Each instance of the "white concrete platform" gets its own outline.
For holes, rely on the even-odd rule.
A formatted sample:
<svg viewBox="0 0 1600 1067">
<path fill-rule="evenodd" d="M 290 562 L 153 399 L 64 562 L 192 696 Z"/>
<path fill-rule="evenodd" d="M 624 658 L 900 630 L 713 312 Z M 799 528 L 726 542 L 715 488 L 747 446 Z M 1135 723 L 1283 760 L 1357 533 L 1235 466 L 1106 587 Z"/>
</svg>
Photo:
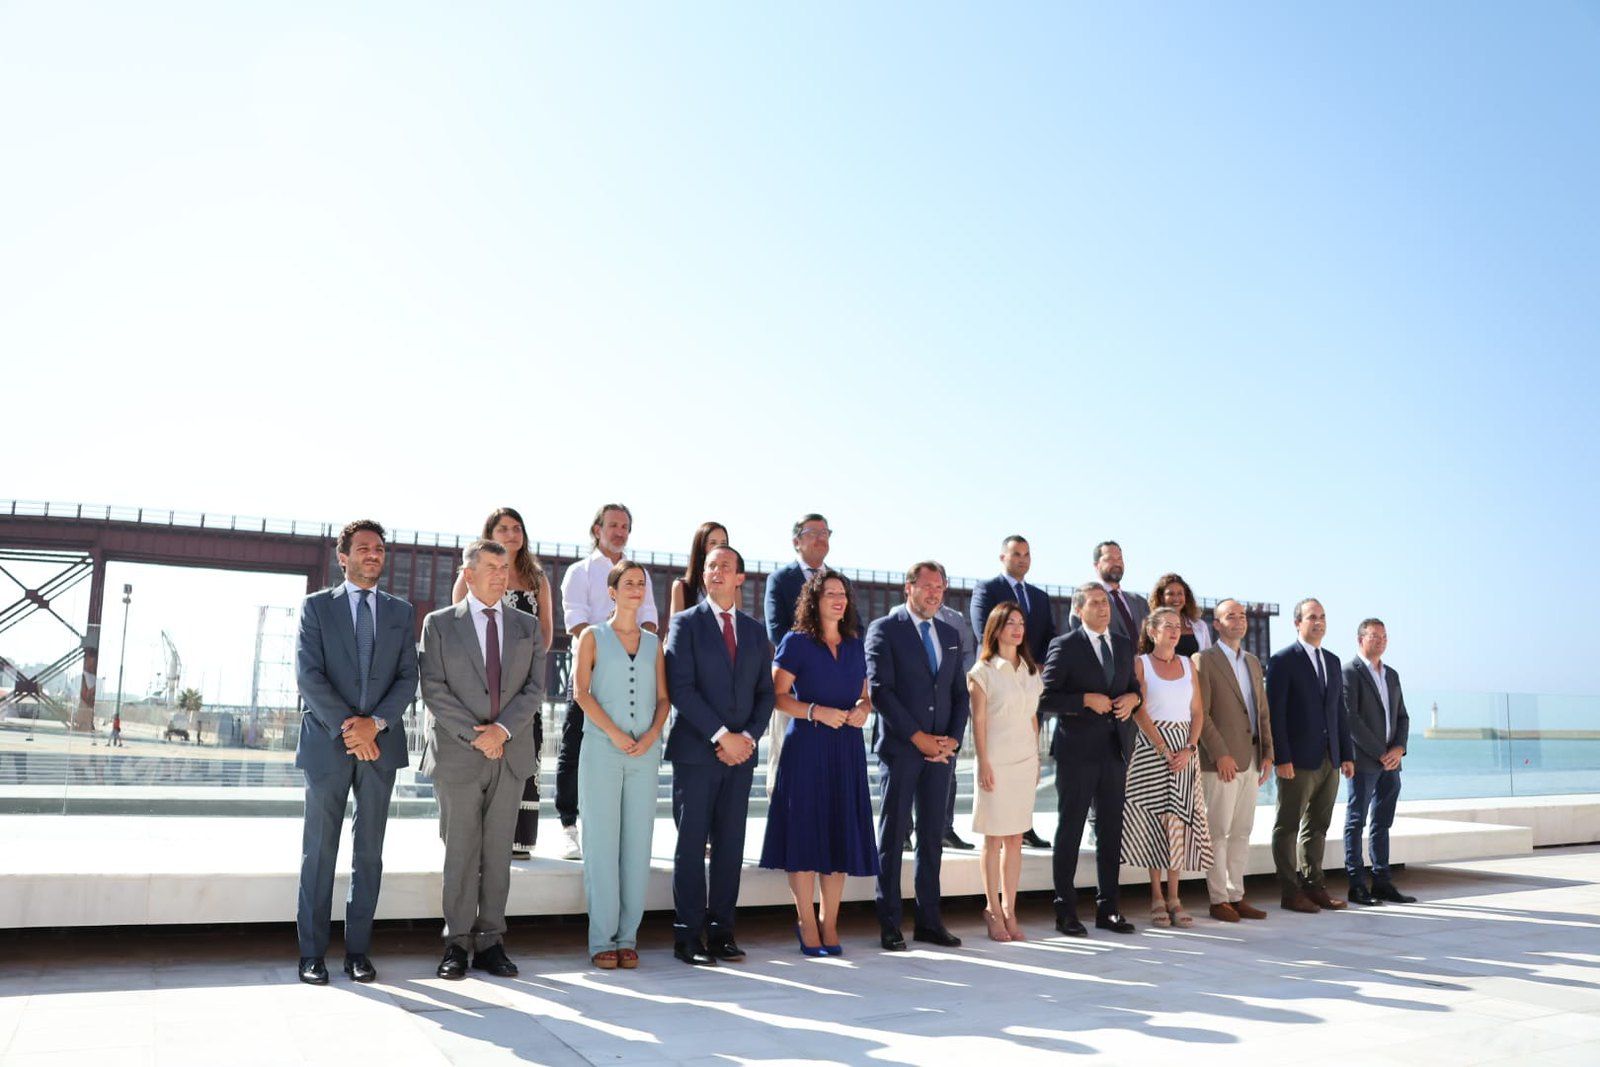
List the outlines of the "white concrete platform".
<svg viewBox="0 0 1600 1067">
<path fill-rule="evenodd" d="M 0 818 L 0 928 L 290 922 L 295 918 L 301 824 L 298 819 L 9 815 Z M 1483 801 L 1418 818 L 1405 803 L 1391 835 L 1391 861 L 1409 866 L 1528 854 L 1536 842 L 1531 826 L 1490 822 L 1502 801 Z M 442 849 L 433 819 L 393 819 L 389 825 L 378 919 L 440 919 Z M 552 818 L 542 823 L 540 849 L 532 860 L 514 863 L 509 913 L 518 916 L 583 914 L 582 864 L 559 859 L 559 827 Z M 783 873 L 756 869 L 765 820 L 752 817 L 747 839 L 747 869 L 742 883 L 741 906 L 778 905 L 790 901 Z M 662 818 L 656 826 L 647 908 L 670 911 L 673 826 Z M 980 895 L 981 883 L 976 852 L 944 852 L 942 884 L 946 896 Z M 1262 808 L 1252 838 L 1250 874 L 1271 873 L 1270 809 Z M 1026 851 L 1021 887 L 1025 891 L 1051 888 L 1051 855 L 1046 851 Z M 1336 810 L 1324 857 L 1327 870 L 1342 869 L 1342 807 Z M 872 879 L 851 878 L 846 885 L 846 900 L 872 899 Z M 1080 854 L 1078 884 L 1093 885 L 1093 853 L 1087 846 Z M 340 918 L 348 874 L 341 874 L 335 892 L 334 917 Z M 1054 815 L 1038 814 L 1035 828 L 1048 839 L 1054 830 Z M 1123 884 L 1147 883 L 1145 871 L 1125 868 Z M 911 892 L 912 864 L 908 856 L 902 872 L 906 894 Z M 969 820 L 958 815 L 957 829 L 971 840 Z M 349 871 L 347 831 L 340 870 Z M 1552 804 L 1544 810 L 1547 823 L 1559 819 Z"/>
<path fill-rule="evenodd" d="M 1420 902 L 1301 916 L 1270 908 L 1267 921 L 1221 924 L 1203 917 L 1204 891 L 1187 886 L 1194 928 L 1156 931 L 1143 921 L 1138 894 L 1126 902 L 1139 931 L 1069 940 L 1052 932 L 1049 901 L 1025 898 L 1019 915 L 1031 941 L 1001 945 L 985 939 L 977 901 L 951 901 L 944 920 L 965 942 L 960 948 L 881 952 L 870 907 L 846 907 L 841 923 L 842 958 L 811 960 L 797 954 L 789 917 L 779 909 L 740 916 L 744 964 L 689 969 L 673 960 L 666 925 L 652 918 L 642 932 L 639 970 L 602 972 L 588 966 L 584 923 L 546 919 L 514 924 L 506 948 L 522 970 L 517 979 L 437 980 L 439 941 L 434 929 L 379 927 L 372 949 L 380 980 L 360 987 L 343 978 L 336 939 L 330 987 L 313 988 L 294 981 L 294 936 L 290 929 L 20 931 L 8 935 L 0 977 L 0 1067 L 350 1067 L 491 1067 L 694 1064 L 710 1067 L 846 1064 L 1015 1067 L 1069 1063 L 1195 1067 L 1352 1062 L 1367 1067 L 1486 1064 L 1591 1067 L 1600 1062 L 1600 846 L 1405 870 L 1400 884 Z"/>
<path fill-rule="evenodd" d="M 1533 831 L 1533 845 L 1537 848 L 1600 842 L 1600 794 L 1569 794 L 1498 799 L 1491 802 L 1476 800 L 1437 800 L 1402 802 L 1401 809 L 1407 817 L 1467 822 L 1486 822 L 1527 827 Z"/>
</svg>

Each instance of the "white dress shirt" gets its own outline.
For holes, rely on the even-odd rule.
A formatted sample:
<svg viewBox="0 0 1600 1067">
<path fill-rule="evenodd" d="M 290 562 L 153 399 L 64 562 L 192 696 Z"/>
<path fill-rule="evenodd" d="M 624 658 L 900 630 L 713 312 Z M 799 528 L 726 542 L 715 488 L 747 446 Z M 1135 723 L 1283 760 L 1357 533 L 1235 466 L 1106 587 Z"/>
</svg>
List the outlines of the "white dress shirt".
<svg viewBox="0 0 1600 1067">
<path fill-rule="evenodd" d="M 478 599 L 469 588 L 466 598 L 481 654 L 487 667 L 487 629 L 488 621 L 484 612 L 490 608 Z M 497 612 L 496 624 L 501 663 L 504 664 L 505 630 L 505 613 L 501 604 L 492 605 Z M 497 721 L 494 725 L 499 726 L 509 739 L 512 736 L 508 728 Z"/>
<path fill-rule="evenodd" d="M 1244 699 L 1252 734 L 1259 735 L 1258 714 L 1255 699 L 1255 691 L 1242 647 L 1237 652 L 1224 641 L 1217 644 L 1232 668 Z"/>
<path fill-rule="evenodd" d="M 1113 655 L 1112 643 L 1108 639 L 1109 629 L 1104 631 L 1095 631 L 1085 623 L 1080 627 L 1088 637 L 1097 657 L 1100 661 L 1103 669 L 1113 667 L 1115 664 L 1108 664 L 1102 651 L 1101 638 L 1107 638 L 1104 648 Z"/>
<path fill-rule="evenodd" d="M 1376 663 L 1370 660 L 1364 660 L 1365 665 L 1373 679 L 1376 685 L 1385 714 L 1385 743 L 1390 745 L 1394 736 L 1395 727 L 1386 680 L 1386 670 L 1380 661 Z"/>
<path fill-rule="evenodd" d="M 343 586 L 350 604 L 352 626 L 358 628 L 358 613 L 362 605 L 361 597 L 362 587 L 346 579 Z M 372 617 L 374 640 L 376 640 L 377 626 L 377 609 L 378 595 L 376 589 L 372 589 L 367 599 L 367 607 Z M 373 721 L 378 724 L 380 732 L 388 730 L 389 725 L 387 720 L 374 714 Z"/>
<path fill-rule="evenodd" d="M 572 565 L 566 571 L 561 584 L 564 628 L 570 633 L 579 625 L 594 625 L 607 620 L 615 609 L 607 583 L 609 573 L 615 563 L 596 548 L 588 558 Z M 645 598 L 636 616 L 640 624 L 660 625 L 650 576 L 646 570 Z"/>
<path fill-rule="evenodd" d="M 1323 658 L 1319 647 L 1313 646 L 1300 639 L 1299 643 L 1312 662 L 1313 670 L 1319 672 L 1319 677 L 1323 679 L 1325 685 L 1332 683 L 1332 679 L 1328 677 L 1327 661 Z"/>
</svg>

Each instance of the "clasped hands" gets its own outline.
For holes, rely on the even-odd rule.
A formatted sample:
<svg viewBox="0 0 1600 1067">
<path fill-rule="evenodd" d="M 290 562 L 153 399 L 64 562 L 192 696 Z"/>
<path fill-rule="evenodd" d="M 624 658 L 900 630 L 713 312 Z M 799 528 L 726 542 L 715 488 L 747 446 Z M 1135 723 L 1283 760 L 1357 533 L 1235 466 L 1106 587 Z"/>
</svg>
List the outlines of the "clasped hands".
<svg viewBox="0 0 1600 1067">
<path fill-rule="evenodd" d="M 811 721 L 835 729 L 847 725 L 858 728 L 865 727 L 871 707 L 863 702 L 858 703 L 849 709 L 826 707 L 819 705 L 815 706 L 811 713 Z"/>
<path fill-rule="evenodd" d="M 640 756 L 651 750 L 660 733 L 653 727 L 636 739 L 626 732 L 617 727 L 613 726 L 608 735 L 614 747 L 625 755 L 631 757 Z"/>
<path fill-rule="evenodd" d="M 912 735 L 911 740 L 927 762 L 940 763 L 949 763 L 955 756 L 959 746 L 957 740 L 951 737 L 918 731 Z"/>
<path fill-rule="evenodd" d="M 377 722 L 369 716 L 352 715 L 341 723 L 341 735 L 348 754 L 354 756 L 357 760 L 370 762 L 376 760 L 380 754 L 376 738 L 379 731 Z"/>
<path fill-rule="evenodd" d="M 1083 697 L 1084 705 L 1098 714 L 1112 714 L 1120 721 L 1126 721 L 1132 714 L 1138 703 L 1139 698 L 1133 694 L 1123 694 L 1114 700 L 1102 694 L 1094 693 L 1086 693 Z"/>
<path fill-rule="evenodd" d="M 756 751 L 756 743 L 744 734 L 730 731 L 723 734 L 714 745 L 714 751 L 719 761 L 728 766 L 737 766 L 752 758 Z"/>
</svg>

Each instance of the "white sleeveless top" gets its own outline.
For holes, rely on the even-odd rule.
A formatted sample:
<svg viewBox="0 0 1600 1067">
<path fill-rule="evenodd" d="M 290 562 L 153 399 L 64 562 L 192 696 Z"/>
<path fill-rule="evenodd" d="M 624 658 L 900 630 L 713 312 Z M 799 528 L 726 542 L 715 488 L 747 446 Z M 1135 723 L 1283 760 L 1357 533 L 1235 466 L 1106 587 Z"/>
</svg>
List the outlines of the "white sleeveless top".
<svg viewBox="0 0 1600 1067">
<path fill-rule="evenodd" d="M 1191 703 L 1193 692 L 1192 664 L 1187 657 L 1176 657 L 1183 667 L 1183 676 L 1176 680 L 1165 680 L 1156 673 L 1154 659 L 1148 653 L 1140 656 L 1143 663 L 1147 702 L 1144 710 L 1154 722 L 1189 722 L 1191 718 Z"/>
</svg>

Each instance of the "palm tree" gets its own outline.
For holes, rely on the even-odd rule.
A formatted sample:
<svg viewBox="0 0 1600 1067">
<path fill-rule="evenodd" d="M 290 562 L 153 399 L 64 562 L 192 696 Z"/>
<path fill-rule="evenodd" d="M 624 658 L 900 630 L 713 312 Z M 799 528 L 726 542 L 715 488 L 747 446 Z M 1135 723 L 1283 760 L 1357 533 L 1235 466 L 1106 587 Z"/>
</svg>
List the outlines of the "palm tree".
<svg viewBox="0 0 1600 1067">
<path fill-rule="evenodd" d="M 178 705 L 181 710 L 197 715 L 203 707 L 203 697 L 199 690 L 192 688 L 186 688 L 179 694 Z"/>
</svg>

